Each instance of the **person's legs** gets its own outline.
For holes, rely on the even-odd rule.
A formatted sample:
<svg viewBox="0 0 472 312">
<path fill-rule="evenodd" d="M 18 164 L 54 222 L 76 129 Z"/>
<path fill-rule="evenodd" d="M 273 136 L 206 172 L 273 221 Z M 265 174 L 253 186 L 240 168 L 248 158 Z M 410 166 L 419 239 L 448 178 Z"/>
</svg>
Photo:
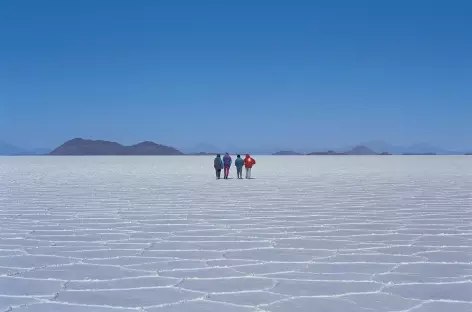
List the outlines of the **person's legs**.
<svg viewBox="0 0 472 312">
<path fill-rule="evenodd" d="M 248 179 L 249 169 L 250 168 L 245 168 L 245 172 L 246 170 L 245 174 L 245 178 Z"/>
<path fill-rule="evenodd" d="M 251 172 L 252 168 L 248 168 L 248 179 L 252 178 L 251 177 Z"/>
<path fill-rule="evenodd" d="M 239 168 L 238 166 L 237 171 L 237 175 L 238 179 L 242 179 L 242 168 Z"/>
<path fill-rule="evenodd" d="M 224 178 L 227 179 L 229 175 L 229 167 L 226 167 L 225 165 L 224 170 Z"/>
<path fill-rule="evenodd" d="M 220 179 L 221 171 L 221 169 L 216 169 L 216 175 L 217 179 Z"/>
</svg>

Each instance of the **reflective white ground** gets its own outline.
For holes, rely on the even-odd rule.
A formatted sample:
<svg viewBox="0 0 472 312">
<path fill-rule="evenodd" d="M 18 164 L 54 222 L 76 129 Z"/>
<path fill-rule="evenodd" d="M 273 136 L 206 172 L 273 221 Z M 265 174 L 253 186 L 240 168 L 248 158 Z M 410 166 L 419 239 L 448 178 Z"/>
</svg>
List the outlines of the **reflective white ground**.
<svg viewBox="0 0 472 312">
<path fill-rule="evenodd" d="M 0 157 L 0 311 L 27 312 L 119 312 L 124 311 L 169 312 L 173 311 L 278 312 L 308 311 L 377 312 L 409 311 L 414 312 L 472 312 L 472 157 L 411 157 L 407 156 L 363 157 L 350 156 L 330 157 L 257 157 L 252 180 L 216 180 L 212 167 L 212 157 Z"/>
</svg>

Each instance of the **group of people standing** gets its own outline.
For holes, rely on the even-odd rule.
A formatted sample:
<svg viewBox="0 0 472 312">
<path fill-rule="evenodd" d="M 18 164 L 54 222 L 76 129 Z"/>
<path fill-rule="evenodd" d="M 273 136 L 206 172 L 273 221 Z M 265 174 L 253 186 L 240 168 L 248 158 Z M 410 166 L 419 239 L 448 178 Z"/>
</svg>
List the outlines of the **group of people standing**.
<svg viewBox="0 0 472 312">
<path fill-rule="evenodd" d="M 224 179 L 228 179 L 229 175 L 230 168 L 232 164 L 232 158 L 227 152 L 222 159 L 219 153 L 214 160 L 214 167 L 216 174 L 216 179 L 220 179 L 222 169 L 224 172 Z M 251 179 L 251 169 L 256 163 L 255 159 L 248 154 L 246 154 L 244 161 L 239 154 L 235 160 L 235 166 L 237 170 L 237 178 L 242 180 L 242 168 L 245 167 L 246 171 L 245 179 Z"/>
</svg>

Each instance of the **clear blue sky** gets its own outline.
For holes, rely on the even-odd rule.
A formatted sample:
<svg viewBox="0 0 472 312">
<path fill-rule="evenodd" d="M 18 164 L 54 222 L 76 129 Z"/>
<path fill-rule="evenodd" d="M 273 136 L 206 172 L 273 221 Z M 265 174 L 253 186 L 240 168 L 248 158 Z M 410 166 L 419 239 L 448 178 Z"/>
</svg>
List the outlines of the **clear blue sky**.
<svg viewBox="0 0 472 312">
<path fill-rule="evenodd" d="M 73 137 L 114 140 L 126 144 L 144 140 L 150 140 L 179 147 L 195 145 L 202 142 L 218 145 L 224 142 L 241 146 L 273 145 L 297 148 L 304 146 L 341 146 L 374 139 L 396 144 L 430 142 L 444 147 L 472 148 L 472 1 L 428 1 L 424 0 L 376 1 L 287 1 L 206 1 L 126 1 L 120 0 L 42 1 L 0 0 L 0 140 L 24 147 L 54 147 Z"/>
</svg>

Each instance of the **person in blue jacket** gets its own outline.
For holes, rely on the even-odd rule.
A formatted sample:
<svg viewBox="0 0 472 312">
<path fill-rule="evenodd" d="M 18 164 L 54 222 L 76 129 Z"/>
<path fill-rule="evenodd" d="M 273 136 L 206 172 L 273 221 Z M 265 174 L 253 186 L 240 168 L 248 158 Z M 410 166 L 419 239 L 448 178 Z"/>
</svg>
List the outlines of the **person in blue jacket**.
<svg viewBox="0 0 472 312">
<path fill-rule="evenodd" d="M 235 166 L 237 170 L 237 177 L 238 179 L 242 179 L 242 169 L 244 165 L 244 161 L 239 154 L 237 157 L 235 161 Z"/>
<path fill-rule="evenodd" d="M 224 179 L 228 179 L 229 173 L 230 168 L 232 163 L 232 159 L 230 155 L 227 152 L 223 158 L 224 172 Z"/>
</svg>

